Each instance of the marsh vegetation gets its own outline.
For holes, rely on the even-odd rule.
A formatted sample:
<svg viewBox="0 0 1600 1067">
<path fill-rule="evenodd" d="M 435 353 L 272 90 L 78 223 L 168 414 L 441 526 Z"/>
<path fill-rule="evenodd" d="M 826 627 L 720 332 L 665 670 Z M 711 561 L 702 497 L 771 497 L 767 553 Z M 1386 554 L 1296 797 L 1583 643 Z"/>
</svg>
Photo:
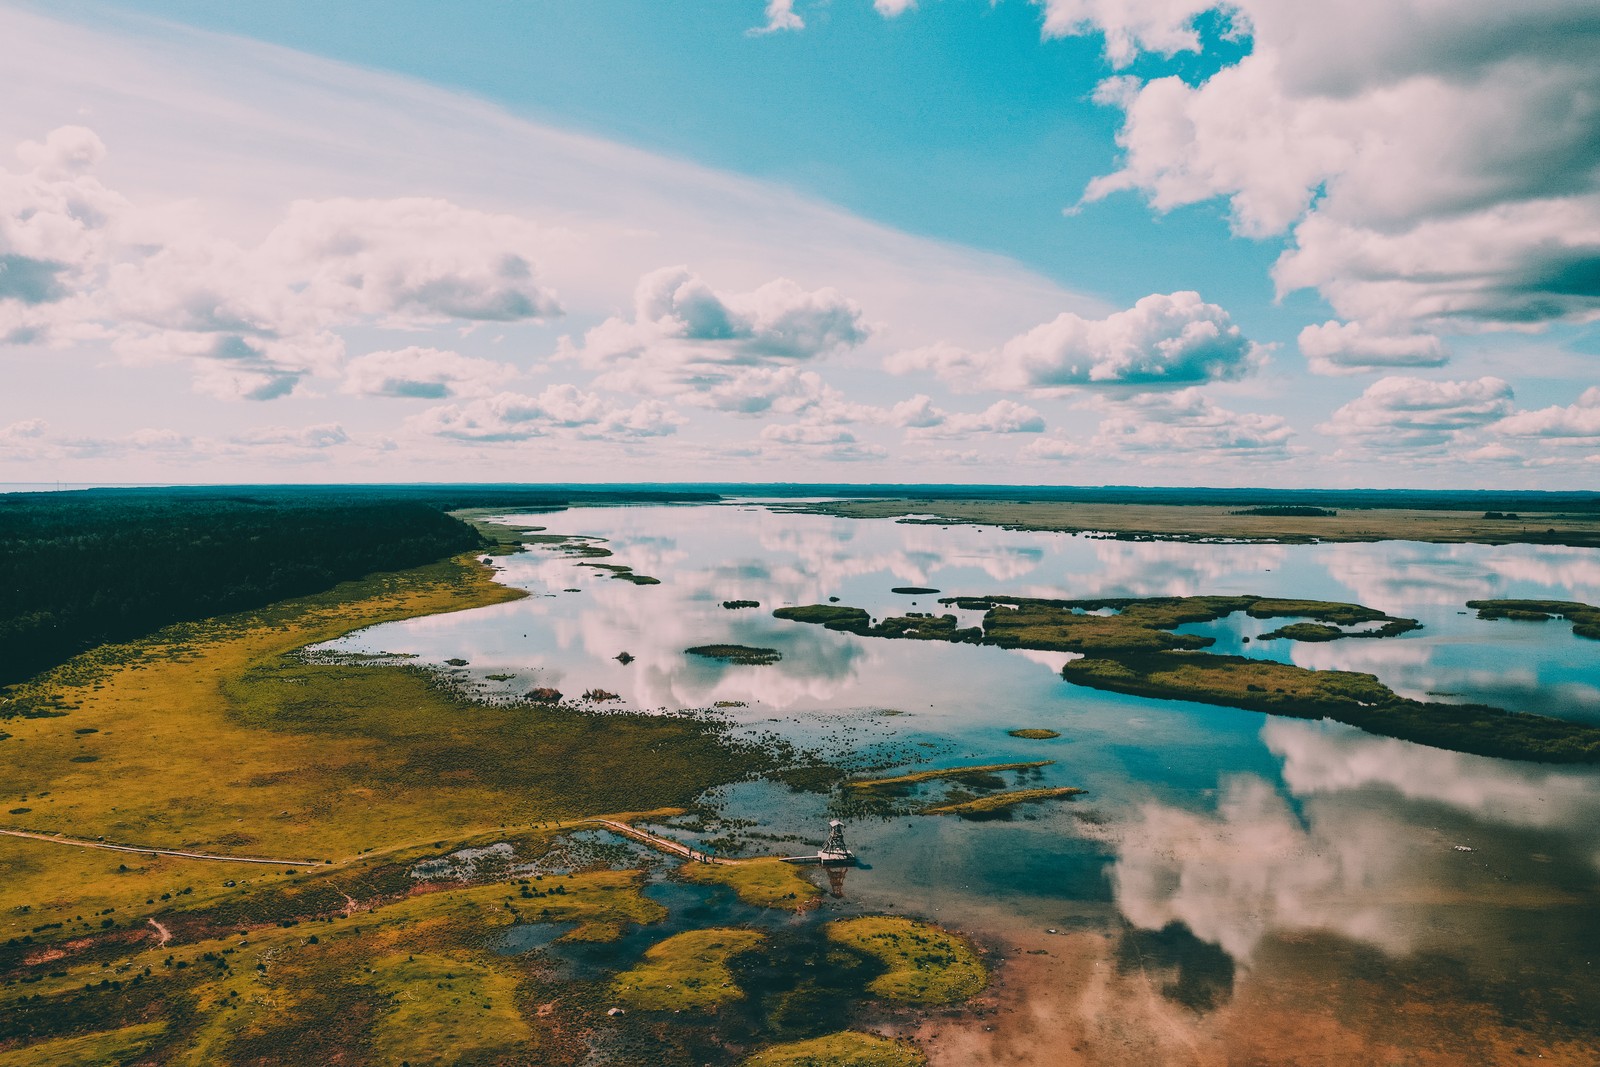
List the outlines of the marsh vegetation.
<svg viewBox="0 0 1600 1067">
<path fill-rule="evenodd" d="M 1065 680 L 1087 687 L 1159 699 L 1189 700 L 1303 718 L 1330 718 L 1374 733 L 1461 752 L 1544 762 L 1600 762 L 1600 728 L 1575 721 L 1475 704 L 1428 703 L 1401 697 L 1371 674 L 1336 670 L 1313 670 L 1276 661 L 1204 652 L 1216 639 L 1200 634 L 1177 632 L 1181 625 L 1217 621 L 1237 612 L 1256 619 L 1304 619 L 1263 634 L 1262 638 L 1315 642 L 1389 639 L 1420 628 L 1420 622 L 1351 603 L 1250 596 L 1060 599 L 1001 596 L 953 596 L 940 603 L 984 614 L 981 627 L 958 628 L 955 616 L 946 615 L 933 627 L 925 617 L 888 618 L 874 625 L 863 610 L 827 604 L 778 609 L 773 616 L 866 636 L 916 638 L 1080 654 L 1061 669 Z M 1483 617 L 1546 618 L 1559 615 L 1588 630 L 1600 623 L 1600 614 L 1582 603 L 1545 601 L 1473 601 Z"/>
</svg>

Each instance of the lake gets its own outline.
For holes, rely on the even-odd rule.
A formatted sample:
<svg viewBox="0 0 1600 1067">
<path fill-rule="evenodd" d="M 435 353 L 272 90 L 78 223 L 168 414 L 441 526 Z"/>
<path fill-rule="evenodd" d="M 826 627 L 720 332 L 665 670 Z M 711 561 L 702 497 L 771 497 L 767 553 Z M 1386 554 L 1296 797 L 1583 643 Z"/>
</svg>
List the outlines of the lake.
<svg viewBox="0 0 1600 1067">
<path fill-rule="evenodd" d="M 991 994 L 992 1015 L 927 1023 L 934 1062 L 1450 1062 L 1593 1062 L 1600 990 L 1590 962 L 1600 947 L 1600 771 L 1473 757 L 1370 735 L 1346 726 L 1075 688 L 1058 675 L 1069 654 L 857 637 L 771 617 L 774 607 L 837 601 L 881 616 L 943 609 L 938 596 L 998 594 L 1066 598 L 1247 594 L 1355 602 L 1424 623 L 1402 637 L 1317 644 L 1245 641 L 1282 622 L 1234 617 L 1184 629 L 1218 638 L 1214 650 L 1373 673 L 1397 692 L 1423 700 L 1476 702 L 1600 723 L 1600 643 L 1575 637 L 1565 622 L 1482 621 L 1464 607 L 1468 599 L 1516 597 L 1600 602 L 1600 552 L 1563 547 L 1383 543 L 1307 545 L 1135 542 L 1090 536 L 826 517 L 752 501 L 717 505 L 583 508 L 503 520 L 603 539 L 609 559 L 661 584 L 637 586 L 547 547 L 496 558 L 501 579 L 531 596 L 492 608 L 381 625 L 324 646 L 344 652 L 410 655 L 455 672 L 490 695 L 605 689 L 631 710 L 714 708 L 750 731 L 776 734 L 854 769 L 1055 760 L 1045 768 L 1000 774 L 1006 786 L 1081 786 L 1084 796 L 1015 809 L 1013 819 L 984 821 L 848 810 L 846 834 L 866 866 L 850 872 L 827 908 L 920 914 L 967 932 L 1007 961 Z M 840 808 L 832 796 L 757 781 L 723 788 L 707 798 L 728 824 L 699 831 L 663 826 L 684 841 L 735 832 L 751 853 L 813 849 Z M 717 642 L 778 649 L 780 662 L 750 667 L 685 655 L 685 648 Z M 1016 728 L 1054 729 L 1055 740 L 1014 739 Z M 1060 1051 L 1059 1059 L 1028 1059 L 1041 1041 Z M 893 587 L 934 587 L 940 594 L 895 594 Z"/>
</svg>

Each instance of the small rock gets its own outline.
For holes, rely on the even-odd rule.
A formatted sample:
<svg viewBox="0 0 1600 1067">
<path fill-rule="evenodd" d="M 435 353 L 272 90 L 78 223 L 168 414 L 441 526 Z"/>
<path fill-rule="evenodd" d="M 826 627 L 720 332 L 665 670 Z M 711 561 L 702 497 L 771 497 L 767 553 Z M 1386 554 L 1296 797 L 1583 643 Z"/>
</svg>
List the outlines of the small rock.
<svg viewBox="0 0 1600 1067">
<path fill-rule="evenodd" d="M 625 1014 L 625 1010 L 619 1007 L 613 1007 L 607 1010 L 607 1015 L 613 1017 Z"/>
</svg>

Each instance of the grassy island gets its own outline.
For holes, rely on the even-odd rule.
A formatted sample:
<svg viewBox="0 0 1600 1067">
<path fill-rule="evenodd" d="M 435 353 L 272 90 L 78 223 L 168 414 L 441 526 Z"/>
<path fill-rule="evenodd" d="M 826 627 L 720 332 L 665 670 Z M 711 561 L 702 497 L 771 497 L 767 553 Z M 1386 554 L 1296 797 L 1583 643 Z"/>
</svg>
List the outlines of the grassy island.
<svg viewBox="0 0 1600 1067">
<path fill-rule="evenodd" d="M 1075 787 L 1055 787 L 998 792 L 975 798 L 943 803 L 920 809 L 919 814 L 930 815 L 954 814 L 961 817 L 978 819 L 1009 817 L 1012 808 L 1022 805 L 1083 794 L 1086 790 Z"/>
<path fill-rule="evenodd" d="M 1506 599 L 1502 600 L 1469 600 L 1465 606 L 1476 610 L 1480 619 L 1492 620 L 1499 619 L 1519 621 L 1547 621 L 1553 618 L 1563 618 L 1571 623 L 1575 635 L 1600 641 L 1600 607 L 1578 602 L 1547 600 L 1527 600 Z"/>
<path fill-rule="evenodd" d="M 753 948 L 763 940 L 764 934 L 754 930 L 713 928 L 688 931 L 670 937 L 651 947 L 640 964 L 618 975 L 613 983 L 613 990 L 618 999 L 634 1008 L 659 1011 L 690 1010 L 709 1010 L 744 996 L 727 964 L 730 957 Z"/>
<path fill-rule="evenodd" d="M 1054 760 L 1033 761 L 972 765 L 950 768 L 924 770 L 886 778 L 852 780 L 845 783 L 847 788 L 858 790 L 900 789 L 928 782 L 942 780 L 959 782 L 969 778 L 986 778 L 1001 772 L 1019 770 L 1030 770 L 1054 764 Z"/>
<path fill-rule="evenodd" d="M 776 609 L 773 614 L 775 618 L 821 625 L 828 629 L 864 636 L 903 639 L 947 641 L 961 643 L 977 643 L 982 638 L 982 631 L 975 627 L 961 628 L 954 614 L 935 615 L 914 612 L 887 618 L 875 624 L 863 609 L 839 605 L 807 605 Z"/>
<path fill-rule="evenodd" d="M 1313 670 L 1272 661 L 1198 653 L 1165 652 L 1114 658 L 1086 658 L 1068 663 L 1062 671 L 1067 681 L 1088 687 L 1161 699 L 1189 700 L 1301 718 L 1330 718 L 1374 733 L 1455 751 L 1505 758 L 1549 762 L 1600 762 L 1600 728 L 1559 718 L 1512 712 L 1484 705 L 1421 702 L 1400 697 L 1371 674 L 1332 670 Z"/>
<path fill-rule="evenodd" d="M 1046 740 L 1058 738 L 1062 735 L 1058 731 L 1040 728 L 1025 728 L 1007 731 L 1009 736 L 1017 738 L 1033 740 Z"/>
<path fill-rule="evenodd" d="M 622 580 L 637 585 L 656 585 L 661 584 L 659 579 L 651 576 L 635 573 L 631 567 L 623 565 L 586 562 L 577 565 L 606 571 L 611 579 Z M 608 550 L 605 554 L 610 555 Z"/>
<path fill-rule="evenodd" d="M 1050 599 L 1003 596 L 952 596 L 939 601 L 959 609 L 985 612 L 981 627 L 956 628 L 953 616 L 943 630 L 927 626 L 915 636 L 1012 648 L 1078 653 L 1082 657 L 1066 664 L 1062 677 L 1078 685 L 1153 698 L 1187 700 L 1304 718 L 1328 717 L 1378 734 L 1457 751 L 1505 758 L 1551 762 L 1600 762 L 1600 728 L 1577 722 L 1479 705 L 1431 703 L 1402 698 L 1369 673 L 1316 671 L 1268 660 L 1208 653 L 1213 638 L 1176 631 L 1181 625 L 1216 621 L 1238 612 L 1257 619 L 1298 619 L 1263 635 L 1263 639 L 1321 641 L 1390 638 L 1420 628 L 1419 622 L 1356 604 L 1242 595 L 1140 598 Z M 1600 634 L 1600 613 L 1586 604 L 1546 601 L 1473 601 L 1485 618 L 1569 618 L 1584 637 Z M 776 616 L 869 636 L 897 637 L 902 625 L 924 622 L 923 618 L 889 619 L 874 626 L 861 609 L 816 605 L 778 610 Z"/>
<path fill-rule="evenodd" d="M 869 916 L 830 922 L 825 929 L 830 940 L 876 958 L 888 969 L 869 983 L 867 989 L 886 1000 L 925 1005 L 955 1003 L 975 995 L 988 983 L 987 971 L 974 949 L 965 939 L 938 926 L 896 916 Z"/>
<path fill-rule="evenodd" d="M 745 1061 L 744 1067 L 924 1067 L 927 1058 L 911 1043 L 862 1032 L 845 1030 L 811 1039 L 772 1046 L 759 1052 Z"/>
<path fill-rule="evenodd" d="M 768 665 L 779 662 L 783 657 L 777 649 L 733 644 L 713 644 L 686 648 L 685 654 L 742 665 Z"/>
<path fill-rule="evenodd" d="M 678 869 L 677 876 L 683 880 L 701 884 L 727 885 L 746 903 L 792 911 L 804 911 L 814 906 L 821 897 L 821 890 L 804 876 L 802 867 L 773 859 L 754 859 L 733 864 L 686 863 Z"/>
</svg>

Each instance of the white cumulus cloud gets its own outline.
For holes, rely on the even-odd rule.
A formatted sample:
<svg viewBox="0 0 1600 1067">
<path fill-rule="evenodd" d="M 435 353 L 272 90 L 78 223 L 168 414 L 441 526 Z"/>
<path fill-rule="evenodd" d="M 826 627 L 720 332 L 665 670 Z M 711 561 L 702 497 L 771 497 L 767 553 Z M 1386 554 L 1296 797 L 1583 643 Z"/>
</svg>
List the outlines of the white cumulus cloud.
<svg viewBox="0 0 1600 1067">
<path fill-rule="evenodd" d="M 1487 376 L 1475 380 L 1439 381 L 1391 375 L 1372 384 L 1357 398 L 1338 408 L 1319 430 L 1345 439 L 1349 445 L 1365 450 L 1412 452 L 1440 448 L 1461 442 L 1468 431 L 1483 428 L 1509 414 L 1514 396 L 1511 386 L 1503 379 Z"/>
<path fill-rule="evenodd" d="M 1600 439 L 1600 387 L 1591 387 L 1583 392 L 1575 403 L 1564 406 L 1556 405 L 1537 410 L 1515 413 L 1493 424 L 1491 428 L 1496 433 L 1514 437 Z"/>
<path fill-rule="evenodd" d="M 1110 411 L 1100 424 L 1092 444 L 1103 454 L 1116 454 L 1137 462 L 1161 465 L 1191 463 L 1207 464 L 1283 460 L 1294 451 L 1291 441 L 1296 434 L 1285 418 L 1277 415 L 1233 411 L 1217 405 L 1194 387 L 1173 393 L 1145 394 L 1123 402 L 1102 405 Z"/>
<path fill-rule="evenodd" d="M 1313 372 L 1321 374 L 1349 374 L 1381 367 L 1412 366 L 1441 366 L 1449 360 L 1449 351 L 1439 338 L 1430 334 L 1387 335 L 1368 331 L 1359 322 L 1345 323 L 1329 321 L 1304 327 L 1298 337 L 1298 346 Z"/>
<path fill-rule="evenodd" d="M 343 391 L 360 396 L 437 399 L 490 394 L 516 373 L 516 368 L 496 361 L 465 356 L 453 351 L 411 345 L 399 350 L 372 352 L 350 361 L 346 368 Z"/>
<path fill-rule="evenodd" d="M 1041 433 L 1046 428 L 1043 416 L 1034 408 L 1005 399 L 997 401 L 981 412 L 951 413 L 936 406 L 926 394 L 919 394 L 893 406 L 888 413 L 890 422 L 907 429 L 909 436 L 915 438 L 957 438 L 975 434 Z"/>
<path fill-rule="evenodd" d="M 560 432 L 582 437 L 650 437 L 671 435 L 684 420 L 660 401 L 644 401 L 631 407 L 623 407 L 570 384 L 555 384 L 534 395 L 503 392 L 461 404 L 444 405 L 426 410 L 410 420 L 411 427 L 425 433 L 459 440 L 489 442 L 521 441 Z"/>
<path fill-rule="evenodd" d="M 819 376 L 801 366 L 863 343 L 870 334 L 859 307 L 832 289 L 806 290 L 791 280 L 779 278 L 748 292 L 719 292 L 685 267 L 671 267 L 646 274 L 637 285 L 631 317 L 613 316 L 587 332 L 579 345 L 564 339 L 561 355 L 601 372 L 598 382 L 609 388 L 665 396 L 681 396 L 690 402 L 724 411 L 754 413 L 769 410 L 798 411 L 821 401 L 828 393 Z"/>
<path fill-rule="evenodd" d="M 278 224 L 258 243 L 244 246 L 217 236 L 203 219 L 181 204 L 138 205 L 107 188 L 92 174 L 107 152 L 98 135 L 83 127 L 63 127 L 18 147 L 23 170 L 0 170 L 0 340 L 23 345 L 99 338 L 132 363 L 188 362 L 200 392 L 227 399 L 271 399 L 295 393 L 308 376 L 336 376 L 345 353 L 340 329 L 358 326 L 405 328 L 460 322 L 537 320 L 562 313 L 556 295 L 536 280 L 531 259 L 542 232 L 521 218 L 472 210 L 435 198 L 300 200 L 291 204 Z"/>
<path fill-rule="evenodd" d="M 749 33 L 753 35 L 762 35 L 782 31 L 803 30 L 806 22 L 794 11 L 794 0 L 768 0 L 765 9 L 766 23 L 762 26 L 751 29 Z"/>
<path fill-rule="evenodd" d="M 1253 236 L 1292 235 L 1273 273 L 1280 291 L 1315 287 L 1342 317 L 1388 334 L 1439 330 L 1524 329 L 1555 321 L 1588 321 L 1600 315 L 1600 49 L 1600 26 L 1591 0 L 1541 0 L 1510 6 L 1486 0 L 1354 0 L 1338 4 L 1308 4 L 1293 0 L 1239 0 L 1205 5 L 1177 0 L 1125 4 L 1082 0 L 1047 0 L 1046 28 L 1066 32 L 1104 31 L 1110 60 L 1123 64 L 1139 51 L 1197 50 L 1196 15 L 1214 9 L 1250 35 L 1248 54 L 1193 86 L 1175 75 L 1145 80 L 1125 74 L 1104 85 L 1097 98 L 1124 110 L 1119 169 L 1090 183 L 1086 200 L 1135 189 L 1160 210 L 1226 197 L 1237 231 Z"/>
<path fill-rule="evenodd" d="M 1075 387 L 1129 386 L 1147 389 L 1188 386 L 1210 381 L 1239 379 L 1264 363 L 1266 349 L 1246 338 L 1223 307 L 1203 301 L 1197 292 L 1187 291 L 1143 297 L 1131 308 L 1095 320 L 1069 312 L 1013 338 L 995 350 L 973 352 L 942 345 L 899 353 L 888 360 L 889 369 L 900 372 L 929 371 L 966 388 L 1044 391 Z"/>
</svg>

